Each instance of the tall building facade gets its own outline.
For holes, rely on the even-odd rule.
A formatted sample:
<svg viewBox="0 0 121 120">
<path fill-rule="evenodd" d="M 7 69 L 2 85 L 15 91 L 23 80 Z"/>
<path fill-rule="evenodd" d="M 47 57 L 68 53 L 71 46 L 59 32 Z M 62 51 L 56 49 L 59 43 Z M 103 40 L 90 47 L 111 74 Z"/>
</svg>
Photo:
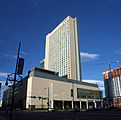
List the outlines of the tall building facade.
<svg viewBox="0 0 121 120">
<path fill-rule="evenodd" d="M 105 96 L 108 98 L 112 99 L 112 102 L 114 105 L 121 106 L 121 65 L 120 67 L 112 70 L 110 71 L 108 68 L 104 73 L 103 71 L 104 79 L 105 92 Z M 117 105 L 117 101 L 118 99 L 118 103 Z"/>
<path fill-rule="evenodd" d="M 81 72 L 80 51 L 79 42 L 78 31 L 77 18 L 73 18 L 69 16 L 63 20 L 53 31 L 46 36 L 46 42 L 45 59 L 45 64 L 44 68 L 48 70 L 52 70 L 53 71 L 58 72 L 60 77 L 63 76 L 67 75 L 69 80 L 70 79 L 81 81 Z"/>
</svg>

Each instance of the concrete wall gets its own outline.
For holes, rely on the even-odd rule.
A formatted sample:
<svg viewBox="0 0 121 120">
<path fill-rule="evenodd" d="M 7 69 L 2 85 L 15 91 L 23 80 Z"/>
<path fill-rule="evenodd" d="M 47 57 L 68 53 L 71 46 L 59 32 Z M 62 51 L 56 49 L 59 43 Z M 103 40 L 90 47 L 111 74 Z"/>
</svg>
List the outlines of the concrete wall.
<svg viewBox="0 0 121 120">
<path fill-rule="evenodd" d="M 27 94 L 26 108 L 29 108 L 29 105 L 35 105 L 36 108 L 42 108 L 42 103 L 43 101 L 43 108 L 47 108 L 47 103 L 48 99 L 44 100 L 37 98 L 39 97 L 48 98 L 48 88 L 49 90 L 49 97 L 50 107 L 53 108 L 53 100 L 66 101 L 72 101 L 73 99 L 71 96 L 71 89 L 73 89 L 74 87 L 74 101 L 101 101 L 98 99 L 85 99 L 77 98 L 77 88 L 81 88 L 95 90 L 100 90 L 99 88 L 90 86 L 82 85 L 77 84 L 73 83 L 66 82 L 53 80 L 45 78 L 33 77 L 31 77 L 28 79 Z M 36 96 L 36 98 L 31 98 L 31 96 Z"/>
</svg>

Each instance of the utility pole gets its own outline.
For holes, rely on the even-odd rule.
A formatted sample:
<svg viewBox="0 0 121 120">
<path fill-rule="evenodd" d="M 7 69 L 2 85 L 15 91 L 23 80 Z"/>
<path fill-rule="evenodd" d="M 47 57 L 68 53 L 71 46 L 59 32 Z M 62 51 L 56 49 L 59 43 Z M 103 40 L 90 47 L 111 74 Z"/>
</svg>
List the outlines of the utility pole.
<svg viewBox="0 0 121 120">
<path fill-rule="evenodd" d="M 16 66 L 14 76 L 13 87 L 12 96 L 11 107 L 10 116 L 10 120 L 12 120 L 13 109 L 14 105 L 14 95 L 15 85 L 17 72 L 18 64 L 19 60 L 19 56 L 21 44 L 21 43 L 20 41 L 19 45 L 17 57 Z"/>
<path fill-rule="evenodd" d="M 1 89 L 2 83 L 0 83 L 0 98 L 1 96 Z"/>
</svg>

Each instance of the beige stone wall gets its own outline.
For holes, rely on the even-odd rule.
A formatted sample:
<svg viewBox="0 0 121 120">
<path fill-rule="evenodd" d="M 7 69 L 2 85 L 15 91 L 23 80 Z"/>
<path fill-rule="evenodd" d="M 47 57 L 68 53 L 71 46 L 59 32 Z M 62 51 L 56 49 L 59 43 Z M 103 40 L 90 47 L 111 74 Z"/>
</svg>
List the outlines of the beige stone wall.
<svg viewBox="0 0 121 120">
<path fill-rule="evenodd" d="M 47 59 L 49 56 L 49 33 L 46 37 L 46 41 L 45 54 L 45 61 L 44 68 L 48 70 L 48 59 Z"/>
<path fill-rule="evenodd" d="M 27 98 L 26 107 L 27 109 L 29 105 L 35 105 L 37 109 L 42 107 L 42 99 L 39 100 L 38 98 L 30 98 L 30 96 L 35 96 L 39 97 L 48 98 L 48 87 L 49 89 L 49 96 L 51 108 L 52 106 L 52 104 L 51 104 L 53 101 L 54 100 L 68 101 L 72 101 L 73 98 L 71 96 L 71 89 L 73 88 L 73 84 L 72 83 L 59 81 L 43 78 L 35 77 L 31 77 L 28 79 L 27 94 Z M 74 101 L 87 101 L 87 100 L 87 99 L 79 99 L 77 97 L 77 88 L 91 89 L 94 90 L 100 90 L 99 88 L 88 86 L 76 84 L 74 84 Z M 49 100 L 43 100 L 43 108 L 47 108 L 47 101 Z M 90 100 L 92 99 L 88 99 L 89 101 Z M 96 101 L 98 101 L 97 98 Z"/>
<path fill-rule="evenodd" d="M 71 67 L 70 71 L 71 69 L 70 73 L 71 71 L 70 78 L 71 79 L 77 80 L 76 73 L 77 72 L 76 65 L 76 51 L 74 50 L 76 50 L 75 46 L 76 48 L 75 43 L 74 30 L 74 22 L 72 21 L 74 21 L 71 17 L 70 20 L 70 24 L 69 22 L 70 26 L 69 24 L 70 28 L 70 56 L 71 60 L 70 58 L 71 62 L 71 66 L 69 67 Z"/>
<path fill-rule="evenodd" d="M 32 78 L 30 78 L 28 79 L 27 88 L 27 93 L 26 104 L 26 108 L 28 108 L 30 103 L 31 103 L 31 99 L 30 96 L 32 96 Z"/>
</svg>

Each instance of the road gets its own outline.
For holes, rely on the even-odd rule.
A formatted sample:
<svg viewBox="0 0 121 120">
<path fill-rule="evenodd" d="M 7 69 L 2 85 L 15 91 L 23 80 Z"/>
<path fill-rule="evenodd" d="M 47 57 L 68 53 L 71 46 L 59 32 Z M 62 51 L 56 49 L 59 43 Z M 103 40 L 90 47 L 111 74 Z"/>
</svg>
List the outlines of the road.
<svg viewBox="0 0 121 120">
<path fill-rule="evenodd" d="M 92 111 L 94 112 L 81 112 L 77 113 L 65 112 L 51 112 L 47 113 L 49 112 L 32 111 L 14 111 L 13 116 L 13 120 L 106 120 L 104 119 L 111 120 L 121 120 L 121 112 L 112 112 L 114 111 L 110 112 L 108 111 L 106 112 L 107 111 L 103 112 L 105 111 L 96 112 Z M 1 120 L 9 120 L 8 117 L 9 119 L 9 115 L 8 114 L 7 119 L 5 119 L 5 112 L 0 112 L 0 116 L 3 116 L 2 119 L 0 119 Z"/>
</svg>

